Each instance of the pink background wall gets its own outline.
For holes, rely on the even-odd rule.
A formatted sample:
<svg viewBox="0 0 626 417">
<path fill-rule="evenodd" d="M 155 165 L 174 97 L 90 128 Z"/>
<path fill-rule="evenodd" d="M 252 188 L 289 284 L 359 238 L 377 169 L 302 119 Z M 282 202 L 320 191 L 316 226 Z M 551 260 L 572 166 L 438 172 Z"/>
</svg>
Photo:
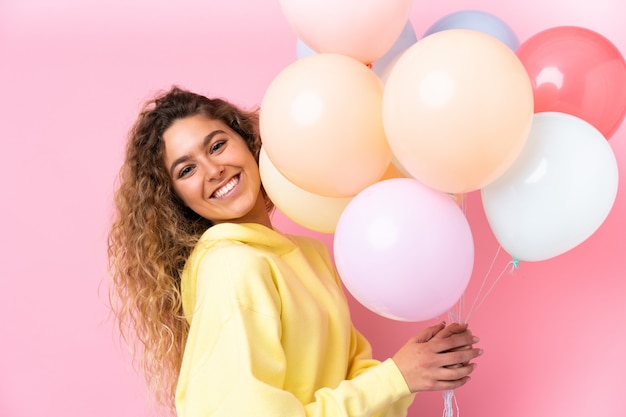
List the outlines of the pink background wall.
<svg viewBox="0 0 626 417">
<path fill-rule="evenodd" d="M 212 95 L 225 96 L 245 106 L 258 105 L 270 81 L 296 57 L 296 39 L 282 15 L 277 0 L 133 0 L 1 0 L 0 5 L 0 129 L 2 136 L 2 214 L 0 218 L 0 351 L 0 417 L 65 416 L 150 416 L 142 381 L 131 368 L 126 351 L 117 342 L 99 287 L 106 268 L 105 240 L 110 214 L 114 178 L 121 161 L 125 134 L 145 98 L 173 83 Z M 626 298 L 626 192 L 621 185 L 614 208 L 602 227 L 584 244 L 548 262 L 521 263 L 519 271 L 504 276 L 470 322 L 486 352 L 470 384 L 456 391 L 462 415 L 487 417 L 588 416 L 626 416 L 624 397 Z M 605 35 L 626 53 L 625 4 L 622 0 L 534 0 L 505 2 L 493 0 L 441 1 L 435 2 L 415 1 L 410 19 L 419 37 L 437 18 L 456 10 L 474 8 L 495 14 L 510 25 L 522 41 L 540 30 L 559 25 L 581 25 Z M 382 359 L 427 323 L 400 323 L 380 318 L 353 302 L 356 324 L 372 341 L 376 355 Z M 470 195 L 467 211 L 476 241 L 476 267 L 466 303 L 473 301 L 472 291 L 481 282 L 498 246 L 486 224 L 478 196 Z M 443 402 L 439 393 L 420 394 L 411 409 L 411 416 L 441 416 Z M 623 185 L 626 173 L 626 128 L 625 124 L 609 141 L 617 157 Z M 278 214 L 277 221 L 286 231 L 303 231 Z M 509 261 L 501 254 L 491 278 Z"/>
</svg>

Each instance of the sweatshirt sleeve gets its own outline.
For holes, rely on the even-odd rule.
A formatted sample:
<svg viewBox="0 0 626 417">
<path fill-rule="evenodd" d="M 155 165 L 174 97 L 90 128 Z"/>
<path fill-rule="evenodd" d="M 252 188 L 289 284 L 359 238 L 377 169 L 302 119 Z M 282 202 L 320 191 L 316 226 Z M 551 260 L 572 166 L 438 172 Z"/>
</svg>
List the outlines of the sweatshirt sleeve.
<svg viewBox="0 0 626 417">
<path fill-rule="evenodd" d="M 385 368 L 393 382 L 386 382 L 382 381 L 379 383 L 393 384 L 397 384 L 398 393 L 404 391 L 405 395 L 400 398 L 396 401 L 393 401 L 374 415 L 377 417 L 406 416 L 408 408 L 413 402 L 415 395 L 411 394 L 404 378 L 394 362 L 390 358 L 381 363 L 377 360 L 372 358 L 371 353 L 371 346 L 367 340 L 356 328 L 352 327 L 351 350 L 352 354 L 347 379 L 353 380 L 373 369 L 381 368 Z"/>
<path fill-rule="evenodd" d="M 352 324 L 351 326 L 350 366 L 348 370 L 347 379 L 351 380 L 357 377 L 373 367 L 387 368 L 388 375 L 394 375 L 393 380 L 399 391 L 405 390 L 405 395 L 396 401 L 392 402 L 374 415 L 377 417 L 406 416 L 408 408 L 414 400 L 415 394 L 411 394 L 404 378 L 394 362 L 390 358 L 381 363 L 372 357 L 372 350 L 369 342 Z M 321 251 L 327 263 L 331 263 L 329 256 L 324 247 Z M 343 287 L 340 279 L 335 269 L 335 279 L 337 284 L 343 291 Z"/>
<path fill-rule="evenodd" d="M 179 417 L 301 417 L 329 417 L 404 416 L 412 398 L 400 372 L 391 360 L 369 366 L 359 371 L 355 368 L 351 371 L 354 377 L 341 382 L 338 386 L 318 389 L 313 402 L 302 404 L 294 394 L 282 389 L 287 365 L 281 343 L 281 303 L 267 260 L 236 249 L 228 248 L 219 251 L 219 262 L 212 262 L 208 254 L 199 266 L 195 294 L 196 298 L 177 389 L 176 404 Z"/>
</svg>

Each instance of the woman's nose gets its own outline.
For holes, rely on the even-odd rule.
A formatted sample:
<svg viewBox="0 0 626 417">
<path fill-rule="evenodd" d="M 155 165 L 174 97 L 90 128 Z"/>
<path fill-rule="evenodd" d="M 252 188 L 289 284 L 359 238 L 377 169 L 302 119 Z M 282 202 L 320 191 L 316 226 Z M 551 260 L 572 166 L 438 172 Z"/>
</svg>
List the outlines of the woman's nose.
<svg viewBox="0 0 626 417">
<path fill-rule="evenodd" d="M 223 165 L 214 161 L 205 161 L 204 166 L 206 180 L 209 181 L 221 180 L 223 175 L 224 169 Z"/>
</svg>

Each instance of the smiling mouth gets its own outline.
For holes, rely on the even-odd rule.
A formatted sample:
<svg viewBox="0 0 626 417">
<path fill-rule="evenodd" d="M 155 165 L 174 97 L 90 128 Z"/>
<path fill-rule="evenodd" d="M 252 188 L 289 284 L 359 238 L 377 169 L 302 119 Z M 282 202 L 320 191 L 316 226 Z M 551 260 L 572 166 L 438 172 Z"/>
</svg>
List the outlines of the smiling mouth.
<svg viewBox="0 0 626 417">
<path fill-rule="evenodd" d="M 211 198 L 221 198 L 225 196 L 232 190 L 236 187 L 240 180 L 240 176 L 238 175 L 234 177 L 223 186 L 216 190 L 210 197 Z"/>
</svg>

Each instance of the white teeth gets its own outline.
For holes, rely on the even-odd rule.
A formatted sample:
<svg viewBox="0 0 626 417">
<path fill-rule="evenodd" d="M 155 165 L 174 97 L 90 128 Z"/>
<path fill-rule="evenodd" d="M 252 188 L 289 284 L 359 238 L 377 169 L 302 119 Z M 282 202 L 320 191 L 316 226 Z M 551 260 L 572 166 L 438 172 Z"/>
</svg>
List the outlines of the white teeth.
<svg viewBox="0 0 626 417">
<path fill-rule="evenodd" d="M 233 177 L 229 182 L 219 189 L 214 192 L 212 196 L 214 198 L 220 198 L 227 194 L 230 191 L 237 185 L 239 181 L 239 177 L 237 176 L 238 177 Z"/>
</svg>

